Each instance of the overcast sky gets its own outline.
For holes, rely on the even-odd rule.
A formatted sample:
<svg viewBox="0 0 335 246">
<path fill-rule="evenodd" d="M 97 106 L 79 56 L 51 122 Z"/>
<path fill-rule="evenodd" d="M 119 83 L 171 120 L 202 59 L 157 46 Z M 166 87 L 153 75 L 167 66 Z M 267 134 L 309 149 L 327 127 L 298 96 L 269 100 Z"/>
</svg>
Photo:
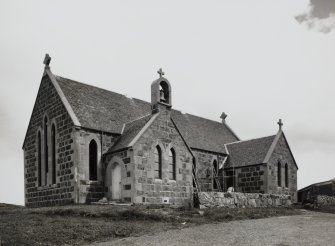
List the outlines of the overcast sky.
<svg viewBox="0 0 335 246">
<path fill-rule="evenodd" d="M 150 101 L 150 86 L 152 81 L 158 77 L 157 71 L 161 66 L 172 85 L 173 107 L 182 111 L 219 121 L 222 111 L 228 113 L 227 122 L 241 139 L 249 139 L 275 134 L 278 129 L 277 120 L 282 117 L 284 124 L 283 128 L 299 167 L 298 176 L 298 189 L 315 182 L 324 181 L 335 177 L 335 30 L 335 0 L 280 0 L 274 1 L 262 0 L 156 1 L 28 1 L 0 0 L 0 202 L 24 204 L 23 150 L 22 145 L 43 71 L 43 60 L 46 52 L 51 56 L 51 70 L 55 74 L 141 99 Z"/>
</svg>

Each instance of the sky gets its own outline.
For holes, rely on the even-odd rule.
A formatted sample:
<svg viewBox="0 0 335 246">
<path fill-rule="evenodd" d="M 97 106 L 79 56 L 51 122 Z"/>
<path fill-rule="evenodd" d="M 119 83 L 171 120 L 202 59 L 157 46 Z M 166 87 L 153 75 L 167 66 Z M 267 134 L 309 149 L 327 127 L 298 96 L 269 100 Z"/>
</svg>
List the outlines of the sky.
<svg viewBox="0 0 335 246">
<path fill-rule="evenodd" d="M 278 128 L 277 122 L 280 117 L 284 124 L 283 129 L 298 165 L 298 189 L 316 182 L 335 178 L 335 13 L 335 0 L 254 0 L 162 1 L 158 0 L 126 1 L 64 1 L 34 1 L 0 0 L 0 202 L 24 204 L 23 142 L 43 72 L 43 59 L 47 52 L 52 58 L 50 66 L 54 74 L 69 78 L 150 102 L 150 85 L 158 76 L 157 71 L 161 66 L 172 86 L 173 107 L 182 111 L 218 121 L 222 111 L 228 115 L 226 121 L 242 140 L 277 134 Z"/>
</svg>

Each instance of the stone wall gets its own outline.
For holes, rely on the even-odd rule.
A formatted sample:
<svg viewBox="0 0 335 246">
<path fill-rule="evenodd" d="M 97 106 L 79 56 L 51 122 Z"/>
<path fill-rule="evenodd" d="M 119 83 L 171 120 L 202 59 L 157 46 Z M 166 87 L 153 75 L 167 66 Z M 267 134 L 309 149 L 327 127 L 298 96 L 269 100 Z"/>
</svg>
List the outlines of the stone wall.
<svg viewBox="0 0 335 246">
<path fill-rule="evenodd" d="M 212 192 L 199 192 L 198 194 L 200 207 L 203 208 L 224 207 L 231 208 L 258 207 L 272 207 L 291 206 L 291 197 L 287 195 L 264 194 L 256 193 L 234 193 Z"/>
<path fill-rule="evenodd" d="M 86 129 L 78 128 L 74 130 L 75 153 L 75 164 L 77 176 L 77 183 L 75 188 L 78 192 L 76 199 L 76 203 L 86 203 L 95 202 L 101 199 L 105 194 L 105 188 L 104 184 L 105 176 L 105 168 L 102 161 L 102 157 L 105 152 L 112 146 L 116 139 L 116 136 L 107 133 Z M 97 177 L 97 181 L 89 181 L 89 145 L 92 140 L 96 141 L 97 147 L 98 160 Z"/>
<path fill-rule="evenodd" d="M 170 118 L 170 111 L 160 108 L 159 114 L 155 120 L 145 131 L 133 147 L 133 156 L 131 165 L 134 165 L 134 194 L 132 202 L 136 203 L 151 204 L 174 204 L 179 205 L 192 201 L 193 197 L 192 176 L 192 155 L 179 134 Z M 162 179 L 156 179 L 154 176 L 154 150 L 158 144 L 162 151 Z M 170 148 L 173 148 L 176 154 L 176 180 L 169 180 L 168 175 L 168 157 Z"/>
<path fill-rule="evenodd" d="M 265 193 L 283 194 L 290 195 L 293 201 L 297 201 L 297 168 L 294 162 L 293 157 L 290 152 L 288 144 L 287 144 L 283 135 L 282 134 L 268 163 L 268 189 Z M 281 185 L 279 188 L 278 183 L 277 167 L 279 161 L 281 162 Z M 288 164 L 288 187 L 285 187 L 285 164 Z"/>
<path fill-rule="evenodd" d="M 120 200 L 124 202 L 133 202 L 133 194 L 135 190 L 134 185 L 134 173 L 135 175 L 133 156 L 133 151 L 130 149 L 126 150 L 123 150 L 115 153 L 109 154 L 105 157 L 104 162 L 103 168 L 105 175 L 105 195 L 109 200 L 113 199 L 112 194 L 112 181 L 111 172 L 115 163 L 121 166 L 121 182 L 120 186 L 121 192 L 121 196 Z"/>
<path fill-rule="evenodd" d="M 218 165 L 223 161 L 225 157 L 221 154 L 205 151 L 194 149 L 192 149 L 194 155 L 196 160 L 196 175 L 197 181 L 199 188 L 200 191 L 213 191 L 215 187 L 214 188 L 213 171 L 213 166 L 214 160 L 216 160 Z M 224 189 L 223 176 L 222 170 L 223 169 L 219 170 L 217 181 L 218 179 L 220 186 L 218 186 L 216 190 Z"/>
<path fill-rule="evenodd" d="M 74 202 L 75 193 L 74 186 L 74 162 L 73 123 L 48 76 L 43 76 L 34 107 L 29 124 L 23 148 L 24 152 L 25 197 L 25 203 L 27 207 L 33 207 L 57 205 L 69 204 Z M 52 169 L 51 144 L 51 125 L 55 123 L 56 135 L 56 184 L 52 184 Z M 45 176 L 44 161 L 44 141 L 43 120 L 46 115 L 48 119 L 48 168 L 49 172 Z M 42 166 L 41 175 L 41 186 L 38 185 L 38 130 L 41 134 L 41 168 Z"/>
<path fill-rule="evenodd" d="M 227 182 L 228 184 L 228 180 L 234 178 L 229 175 L 229 174 L 235 172 L 234 184 L 235 192 L 252 193 L 265 193 L 266 187 L 266 177 L 265 179 L 266 166 L 262 165 L 256 165 L 254 166 L 233 168 L 225 169 L 225 187 L 229 188 Z"/>
<path fill-rule="evenodd" d="M 317 206 L 321 207 L 322 206 L 328 206 L 333 205 L 331 206 L 335 205 L 335 196 L 318 195 L 316 199 Z"/>
</svg>

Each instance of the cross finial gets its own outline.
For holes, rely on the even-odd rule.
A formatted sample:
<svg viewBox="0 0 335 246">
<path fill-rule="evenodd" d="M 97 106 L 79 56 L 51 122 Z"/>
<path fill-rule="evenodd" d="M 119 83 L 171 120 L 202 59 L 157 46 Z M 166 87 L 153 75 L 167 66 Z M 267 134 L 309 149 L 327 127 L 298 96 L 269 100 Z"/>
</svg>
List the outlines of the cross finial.
<svg viewBox="0 0 335 246">
<path fill-rule="evenodd" d="M 165 75 L 165 74 L 162 69 L 161 67 L 157 72 L 159 74 L 160 78 L 164 75 Z"/>
<path fill-rule="evenodd" d="M 222 122 L 225 122 L 225 120 L 227 116 L 228 115 L 224 112 L 223 111 L 220 117 L 222 120 Z"/>
<path fill-rule="evenodd" d="M 46 68 L 49 68 L 50 60 L 51 62 L 51 56 L 50 58 L 49 54 L 46 54 L 43 62 L 44 63 Z"/>
<path fill-rule="evenodd" d="M 278 119 L 280 120 L 276 123 L 279 125 L 279 130 L 282 130 L 283 123 L 281 119 Z"/>
</svg>

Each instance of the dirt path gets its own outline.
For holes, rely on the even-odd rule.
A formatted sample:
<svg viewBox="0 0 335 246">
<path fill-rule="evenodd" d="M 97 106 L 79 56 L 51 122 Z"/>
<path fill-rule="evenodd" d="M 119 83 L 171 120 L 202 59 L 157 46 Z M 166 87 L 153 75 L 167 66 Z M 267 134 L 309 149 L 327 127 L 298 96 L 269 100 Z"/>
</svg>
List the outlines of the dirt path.
<svg viewBox="0 0 335 246">
<path fill-rule="evenodd" d="M 279 246 L 298 245 L 335 245 L 335 214 L 311 212 L 305 211 L 302 215 L 261 219 L 255 220 L 235 221 L 227 223 L 210 224 L 178 230 L 171 230 L 148 236 L 134 237 L 126 238 L 104 243 L 94 244 L 99 246 L 106 245 L 258 245 L 275 245 Z"/>
</svg>

